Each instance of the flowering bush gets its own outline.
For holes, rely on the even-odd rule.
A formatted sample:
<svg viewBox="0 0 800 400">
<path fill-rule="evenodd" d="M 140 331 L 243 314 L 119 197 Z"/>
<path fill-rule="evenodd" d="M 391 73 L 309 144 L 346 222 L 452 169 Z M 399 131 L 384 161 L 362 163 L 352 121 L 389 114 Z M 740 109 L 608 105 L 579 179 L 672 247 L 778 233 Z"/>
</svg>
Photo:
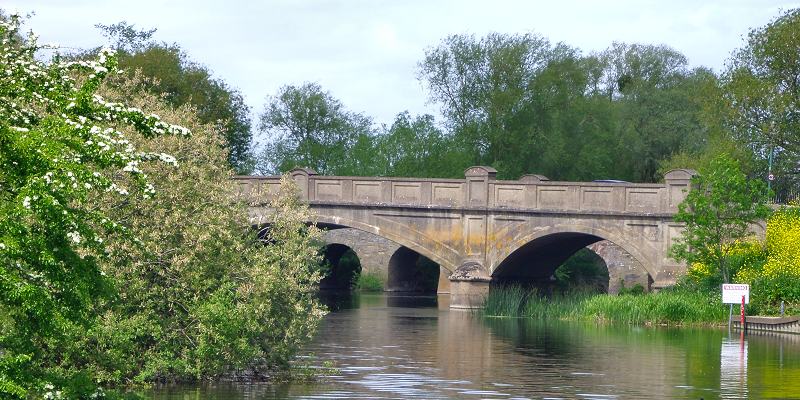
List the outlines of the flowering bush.
<svg viewBox="0 0 800 400">
<path fill-rule="evenodd" d="M 751 299 L 760 307 L 759 311 L 774 312 L 781 301 L 789 302 L 790 307 L 800 307 L 800 207 L 786 207 L 774 213 L 767 222 L 765 262 L 760 264 L 741 269 L 734 279 L 738 282 L 752 284 L 752 292 Z"/>
<path fill-rule="evenodd" d="M 89 324 L 93 319 L 93 305 L 109 290 L 98 263 L 106 254 L 105 240 L 115 233 L 126 233 L 112 213 L 99 208 L 89 200 L 101 193 L 148 198 L 155 193 L 154 188 L 140 168 L 145 162 L 154 161 L 175 164 L 174 157 L 164 153 L 138 151 L 123 131 L 125 126 L 147 139 L 164 135 L 189 136 L 187 128 L 162 122 L 158 116 L 118 103 L 106 101 L 96 92 L 106 77 L 115 72 L 116 58 L 105 49 L 95 61 L 61 62 L 58 57 L 48 63 L 38 61 L 34 54 L 45 47 L 38 45 L 34 35 L 20 36 L 18 16 L 12 16 L 0 23 L 0 180 L 0 323 L 0 398 L 23 398 L 33 389 L 42 390 L 49 378 L 58 386 L 68 386 L 72 379 L 86 380 L 78 376 L 45 375 L 40 362 L 64 336 L 65 327 L 71 324 Z M 78 397 L 66 391 L 59 393 L 69 397 Z"/>
<path fill-rule="evenodd" d="M 738 240 L 723 245 L 722 250 L 730 271 L 734 274 L 736 282 L 740 282 L 742 278 L 762 269 L 767 257 L 767 252 L 763 243 L 755 238 L 751 237 L 746 239 Z M 689 266 L 686 277 L 690 283 L 696 285 L 705 290 L 714 291 L 718 291 L 720 286 L 723 282 L 723 278 L 719 269 L 712 267 L 705 263 L 695 262 Z"/>
<path fill-rule="evenodd" d="M 157 112 L 166 119 L 179 122 L 193 131 L 190 139 L 166 136 L 151 139 L 131 138 L 139 149 L 166 151 L 175 157 L 181 168 L 152 163 L 140 167 L 155 184 L 158 195 L 150 199 L 130 199 L 105 193 L 96 200 L 98 207 L 117 216 L 130 235 L 138 238 L 138 244 L 117 236 L 105 241 L 109 255 L 100 261 L 101 269 L 115 285 L 116 297 L 96 307 L 101 316 L 89 330 L 73 325 L 69 334 L 74 338 L 58 347 L 48 363 L 72 374 L 87 370 L 95 381 L 107 386 L 159 381 L 186 381 L 210 378 L 246 369 L 249 377 L 285 365 L 298 348 L 309 339 L 322 315 L 321 306 L 313 297 L 319 277 L 315 272 L 319 260 L 319 229 L 305 225 L 311 218 L 308 207 L 299 202 L 294 182 L 286 179 L 272 207 L 275 211 L 264 239 L 271 245 L 264 247 L 248 218 L 247 204 L 233 200 L 236 188 L 218 127 L 199 123 L 194 109 L 187 107 L 174 109 L 165 105 L 160 98 L 137 88 L 138 82 L 124 75 L 108 82 L 111 88 L 101 88 L 103 96 Z"/>
</svg>

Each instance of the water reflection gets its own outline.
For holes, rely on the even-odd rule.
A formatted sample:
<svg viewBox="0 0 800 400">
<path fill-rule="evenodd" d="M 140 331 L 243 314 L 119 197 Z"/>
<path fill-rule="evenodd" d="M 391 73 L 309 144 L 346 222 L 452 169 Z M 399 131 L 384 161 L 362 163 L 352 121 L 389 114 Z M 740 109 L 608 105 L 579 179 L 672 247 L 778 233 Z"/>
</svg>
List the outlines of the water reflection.
<svg viewBox="0 0 800 400">
<path fill-rule="evenodd" d="M 688 398 L 692 399 L 747 398 L 800 398 L 800 345 L 798 338 L 749 335 L 742 340 L 737 335 L 730 339 L 725 331 L 710 329 L 666 329 L 606 326 L 493 318 L 485 319 L 468 312 L 449 311 L 441 305 L 446 298 L 370 295 L 328 301 L 334 312 L 327 316 L 314 342 L 306 351 L 306 361 L 318 365 L 329 360 L 335 363 L 339 372 L 323 381 L 309 384 L 265 385 L 222 385 L 152 390 L 149 394 L 158 399 L 277 399 L 290 398 L 313 399 L 350 398 L 395 399 L 500 398 Z"/>
</svg>

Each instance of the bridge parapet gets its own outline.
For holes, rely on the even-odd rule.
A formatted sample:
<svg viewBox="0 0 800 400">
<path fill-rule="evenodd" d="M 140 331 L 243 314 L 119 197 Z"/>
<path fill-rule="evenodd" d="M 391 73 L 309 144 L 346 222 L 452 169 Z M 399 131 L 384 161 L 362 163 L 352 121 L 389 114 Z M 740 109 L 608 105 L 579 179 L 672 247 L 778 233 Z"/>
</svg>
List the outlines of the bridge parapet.
<svg viewBox="0 0 800 400">
<path fill-rule="evenodd" d="M 691 170 L 674 170 L 667 173 L 663 184 L 636 183 L 603 181 L 591 182 L 570 182 L 550 181 L 540 175 L 527 175 L 520 180 L 508 181 L 495 179 L 496 171 L 489 167 L 470 167 L 465 173 L 465 179 L 390 178 L 384 177 L 323 176 L 309 169 L 293 169 L 290 174 L 300 187 L 303 199 L 311 203 L 328 203 L 432 208 L 490 209 L 553 212 L 571 212 L 625 215 L 670 215 L 676 213 L 678 204 L 684 199 L 690 185 L 690 181 L 695 172 Z M 276 193 L 280 180 L 280 176 L 236 176 L 235 180 L 239 183 L 239 194 L 247 197 L 252 204 L 264 204 Z"/>
</svg>

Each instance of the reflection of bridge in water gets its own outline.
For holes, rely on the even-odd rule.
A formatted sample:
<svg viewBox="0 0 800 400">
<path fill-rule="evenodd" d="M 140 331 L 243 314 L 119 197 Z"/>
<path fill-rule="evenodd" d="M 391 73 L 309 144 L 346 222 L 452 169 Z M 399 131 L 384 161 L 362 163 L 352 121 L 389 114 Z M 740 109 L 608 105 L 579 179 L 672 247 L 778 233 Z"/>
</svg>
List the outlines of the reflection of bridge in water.
<svg viewBox="0 0 800 400">
<path fill-rule="evenodd" d="M 331 230 L 327 235 L 328 243 L 345 245 L 357 253 L 365 269 L 387 277 L 389 289 L 402 287 L 403 272 L 399 269 L 421 255 L 437 263 L 440 268 L 439 291 L 451 293 L 451 307 L 475 307 L 482 301 L 491 282 L 547 280 L 554 270 L 578 250 L 588 246 L 605 261 L 609 272 L 609 292 L 615 292 L 623 280 L 626 286 L 638 283 L 647 288 L 669 286 L 686 268 L 668 257 L 668 249 L 673 238 L 680 233 L 680 227 L 672 218 L 690 185 L 692 170 L 674 170 L 667 173 L 663 184 L 600 182 L 556 182 L 539 175 L 527 175 L 516 181 L 495 180 L 496 171 L 488 167 L 471 167 L 465 173 L 465 179 L 434 179 L 320 176 L 308 169 L 295 169 L 289 173 L 299 185 L 303 198 L 317 215 L 318 224 Z M 268 223 L 269 214 L 268 201 L 277 189 L 280 177 L 235 177 L 251 205 L 249 211 L 254 224 Z"/>
</svg>

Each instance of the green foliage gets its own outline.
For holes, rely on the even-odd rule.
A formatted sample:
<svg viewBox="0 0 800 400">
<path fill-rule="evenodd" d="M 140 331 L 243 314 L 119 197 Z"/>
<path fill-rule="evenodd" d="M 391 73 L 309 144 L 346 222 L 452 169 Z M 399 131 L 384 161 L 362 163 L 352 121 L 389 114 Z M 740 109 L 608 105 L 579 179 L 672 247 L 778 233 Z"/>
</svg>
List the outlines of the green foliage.
<svg viewBox="0 0 800 400">
<path fill-rule="evenodd" d="M 616 296 L 600 295 L 589 298 L 581 307 L 580 313 L 584 318 L 619 323 L 640 325 L 647 324 L 666 324 L 673 325 L 714 323 L 721 323 L 727 320 L 727 310 L 721 306 L 720 293 L 676 290 L 664 290 L 659 292 L 645 295 L 622 295 Z"/>
<path fill-rule="evenodd" d="M 694 186 L 680 206 L 674 220 L 685 224 L 684 233 L 671 247 L 670 253 L 675 260 L 685 261 L 690 265 L 701 264 L 710 268 L 718 274 L 723 282 L 729 282 L 735 273 L 725 248 L 735 241 L 743 239 L 750 234 L 749 225 L 768 216 L 769 208 L 765 206 L 767 195 L 763 182 L 748 179 L 741 170 L 737 162 L 727 155 L 720 155 L 712 161 L 710 167 L 692 180 Z"/>
<path fill-rule="evenodd" d="M 774 145 L 797 154 L 800 150 L 800 142 L 796 133 L 800 128 L 800 99 L 796 96 L 800 89 L 800 58 L 797 53 L 800 48 L 800 9 L 792 9 L 784 12 L 765 26 L 752 29 L 748 34 L 745 47 L 735 52 L 731 64 L 725 74 L 725 94 L 733 111 L 730 122 L 732 132 L 747 142 L 757 146 Z"/>
<path fill-rule="evenodd" d="M 428 50 L 420 66 L 420 79 L 426 82 L 432 101 L 440 104 L 455 143 L 470 155 L 469 163 L 495 166 L 503 178 L 515 178 L 528 173 L 537 173 L 561 180 L 587 180 L 612 178 L 642 181 L 658 181 L 658 164 L 681 150 L 691 150 L 705 138 L 708 127 L 702 116 L 703 102 L 699 100 L 703 88 L 716 82 L 715 76 L 707 70 L 687 70 L 685 56 L 664 46 L 627 45 L 617 43 L 600 54 L 583 57 L 576 49 L 560 44 L 552 45 L 544 38 L 532 34 L 520 35 L 492 34 L 479 39 L 466 35 L 449 36 L 437 47 Z"/>
<path fill-rule="evenodd" d="M 768 314 L 778 314 L 780 302 L 784 301 L 790 311 L 800 309 L 800 245 L 800 208 L 794 207 L 784 207 L 773 214 L 767 222 L 767 227 L 765 247 L 760 248 L 761 252 L 760 263 L 750 263 L 739 270 L 735 277 L 736 282 L 747 283 L 751 285 L 751 307 L 761 313 Z"/>
<path fill-rule="evenodd" d="M 219 78 L 214 78 L 208 68 L 191 60 L 179 45 L 155 42 L 150 39 L 156 30 L 140 31 L 125 21 L 107 26 L 99 24 L 95 26 L 102 30 L 119 55 L 119 66 L 131 76 L 139 72 L 145 79 L 137 79 L 138 86 L 156 96 L 162 96 L 168 104 L 174 107 L 189 105 L 195 108 L 200 123 L 216 125 L 225 141 L 222 145 L 228 150 L 228 162 L 235 171 L 241 174 L 251 172 L 253 167 L 253 156 L 251 152 L 252 131 L 251 133 L 250 108 L 245 103 L 241 93 Z"/>
<path fill-rule="evenodd" d="M 462 178 L 465 170 L 473 163 L 464 147 L 451 136 L 442 131 L 435 123 L 434 118 L 430 115 L 425 115 L 414 118 L 407 112 L 398 114 L 390 129 L 376 138 L 379 157 L 372 158 L 379 167 L 379 174 L 389 176 Z"/>
<path fill-rule="evenodd" d="M 284 86 L 276 96 L 270 98 L 260 117 L 259 130 L 269 138 L 264 151 L 259 160 L 258 169 L 260 173 L 276 173 L 289 170 L 297 166 L 311 168 L 321 174 L 364 175 L 375 167 L 371 158 L 374 154 L 371 137 L 371 120 L 363 115 L 346 111 L 342 103 L 316 84 L 308 83 L 301 86 Z M 357 154 L 350 154 L 358 149 Z"/>
<path fill-rule="evenodd" d="M 130 234 L 119 225 L 117 215 L 97 208 L 93 200 L 98 194 L 128 198 L 151 198 L 155 191 L 141 168 L 149 161 L 158 160 L 174 165 L 174 158 L 158 149 L 140 152 L 131 140 L 169 135 L 187 136 L 187 129 L 162 122 L 159 117 L 120 103 L 105 102 L 96 92 L 107 75 L 115 71 L 117 59 L 108 51 L 102 50 L 97 61 L 63 62 L 57 58 L 46 64 L 33 57 L 39 48 L 33 36 L 23 40 L 18 33 L 19 17 L 0 22 L 0 102 L 0 267 L 0 310 L 4 311 L 4 323 L 0 328 L 0 388 L 9 396 L 38 393 L 48 380 L 70 382 L 69 377 L 46 374 L 42 362 L 53 354 L 52 349 L 67 340 L 65 333 L 73 326 L 87 327 L 95 317 L 93 309 L 98 300 L 108 295 L 108 281 L 99 266 L 108 253 L 104 241 L 113 237 L 113 233 L 125 233 L 123 241 L 129 240 Z"/>
<path fill-rule="evenodd" d="M 555 270 L 554 275 L 556 279 L 556 284 L 562 292 L 572 290 L 598 292 L 606 292 L 608 288 L 608 270 L 603 259 L 589 249 L 583 248 L 572 256 Z"/>
<path fill-rule="evenodd" d="M 384 280 L 379 274 L 366 272 L 359 274 L 353 289 L 363 292 L 382 292 L 384 289 Z"/>
<path fill-rule="evenodd" d="M 734 138 L 749 146 L 763 162 L 759 171 L 759 176 L 766 177 L 766 160 L 771 152 L 777 156 L 772 170 L 778 179 L 774 183 L 781 190 L 796 189 L 799 182 L 797 174 L 797 164 L 800 159 L 800 111 L 800 42 L 800 9 L 792 9 L 783 12 L 764 26 L 752 29 L 747 36 L 745 46 L 734 53 L 731 61 L 723 76 L 723 94 L 727 108 L 724 113 L 726 126 Z"/>
<path fill-rule="evenodd" d="M 635 285 L 628 287 L 625 286 L 624 280 L 620 280 L 621 285 L 619 290 L 618 295 L 627 295 L 636 296 L 645 294 L 645 289 L 640 283 L 636 283 Z"/>
<path fill-rule="evenodd" d="M 576 292 L 547 297 L 541 296 L 534 290 L 526 289 L 520 286 L 493 287 L 484 305 L 483 314 L 490 316 L 518 317 L 545 320 L 580 320 L 641 325 L 666 324 L 671 325 L 721 323 L 727 319 L 727 311 L 720 304 L 719 293 L 682 290 L 665 290 L 660 292 L 642 295 L 621 294 L 617 296 Z"/>
<path fill-rule="evenodd" d="M 51 363 L 68 373 L 88 368 L 95 380 L 107 385 L 162 381 L 182 381 L 211 378 L 239 369 L 249 369 L 258 373 L 285 366 L 296 350 L 309 339 L 322 315 L 322 308 L 312 296 L 320 275 L 316 272 L 318 229 L 304 225 L 311 217 L 307 208 L 297 201 L 297 188 L 288 180 L 284 180 L 279 195 L 272 205 L 274 212 L 264 239 L 268 246 L 261 244 L 247 217 L 246 205 L 230 199 L 235 190 L 219 131 L 212 126 L 200 124 L 191 108 L 173 110 L 156 97 L 138 90 L 138 83 L 124 80 L 106 94 L 110 97 L 130 97 L 129 101 L 180 121 L 194 130 L 193 139 L 180 141 L 167 137 L 140 144 L 142 148 L 156 147 L 172 151 L 180 165 L 179 169 L 145 168 L 144 172 L 159 182 L 159 196 L 149 200 L 120 202 L 108 197 L 96 199 L 102 209 L 113 210 L 124 222 L 125 228 L 139 239 L 137 244 L 114 240 L 107 241 L 108 256 L 102 264 L 104 273 L 115 283 L 117 296 L 96 308 L 102 316 L 86 333 L 75 326 L 70 343 L 57 348 Z"/>
<path fill-rule="evenodd" d="M 260 117 L 260 129 L 269 139 L 257 165 L 258 172 L 273 174 L 299 166 L 311 167 L 322 174 L 438 177 L 459 178 L 470 165 L 490 165 L 498 169 L 500 179 L 515 179 L 524 174 L 535 173 L 561 180 L 617 179 L 653 182 L 661 179 L 659 168 L 676 154 L 695 154 L 704 150 L 711 131 L 719 135 L 721 121 L 711 109 L 718 91 L 716 75 L 705 69 L 688 70 L 685 56 L 665 46 L 614 44 L 604 52 L 587 56 L 564 44 L 552 44 L 542 36 L 492 34 L 481 38 L 455 34 L 428 51 L 419 66 L 419 76 L 429 91 L 431 100 L 441 106 L 445 121 L 441 127 L 428 115 L 414 117 L 400 112 L 392 125 L 381 132 L 373 128 L 368 117 L 347 111 L 342 103 L 318 85 L 286 86 L 272 97 Z"/>
</svg>

